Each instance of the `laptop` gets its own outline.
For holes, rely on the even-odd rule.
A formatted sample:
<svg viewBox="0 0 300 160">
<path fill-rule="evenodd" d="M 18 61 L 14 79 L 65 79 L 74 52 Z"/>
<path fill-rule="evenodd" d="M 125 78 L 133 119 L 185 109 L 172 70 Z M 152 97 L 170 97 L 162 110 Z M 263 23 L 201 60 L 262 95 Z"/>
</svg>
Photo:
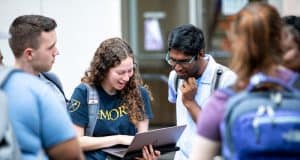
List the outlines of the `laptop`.
<svg viewBox="0 0 300 160">
<path fill-rule="evenodd" d="M 142 150 L 143 146 L 147 145 L 152 144 L 155 150 L 159 150 L 162 156 L 162 154 L 174 151 L 178 151 L 179 149 L 180 148 L 176 146 L 176 143 L 186 127 L 186 125 L 180 125 L 182 126 L 177 126 L 162 128 L 136 134 L 131 144 L 128 146 L 115 147 L 102 149 L 102 151 L 103 151 L 113 156 L 123 159 L 132 159 L 135 157 L 142 157 Z"/>
</svg>

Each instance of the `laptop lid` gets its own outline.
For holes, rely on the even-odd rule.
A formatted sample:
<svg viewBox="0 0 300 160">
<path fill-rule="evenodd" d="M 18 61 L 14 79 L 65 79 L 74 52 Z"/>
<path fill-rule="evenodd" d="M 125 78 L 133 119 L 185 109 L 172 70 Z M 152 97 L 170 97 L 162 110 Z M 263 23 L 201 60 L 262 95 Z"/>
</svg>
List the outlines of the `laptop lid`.
<svg viewBox="0 0 300 160">
<path fill-rule="evenodd" d="M 112 155 L 123 158 L 124 156 L 129 154 L 130 153 L 135 153 L 142 150 L 143 146 L 151 144 L 156 149 L 160 150 L 160 148 L 164 149 L 166 152 L 165 148 L 161 148 L 165 146 L 169 147 L 173 146 L 173 151 L 178 149 L 179 148 L 175 146 L 177 141 L 186 127 L 186 125 L 182 125 L 180 126 L 175 126 L 157 129 L 145 132 L 139 133 L 136 134 L 132 142 L 128 147 L 127 149 L 121 148 L 111 148 L 103 149 L 102 151 L 106 152 Z M 169 151 L 172 151 L 172 149 L 169 149 Z"/>
</svg>

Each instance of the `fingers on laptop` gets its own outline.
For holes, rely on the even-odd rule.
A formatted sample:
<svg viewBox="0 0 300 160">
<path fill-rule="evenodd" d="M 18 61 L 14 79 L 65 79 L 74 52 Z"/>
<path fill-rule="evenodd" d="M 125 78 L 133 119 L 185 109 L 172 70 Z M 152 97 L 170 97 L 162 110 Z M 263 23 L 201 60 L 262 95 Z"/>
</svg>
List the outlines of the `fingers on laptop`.
<svg viewBox="0 0 300 160">
<path fill-rule="evenodd" d="M 138 160 L 157 160 L 160 155 L 160 151 L 156 150 L 153 149 L 152 145 L 147 145 L 149 146 L 144 146 L 142 151 L 143 157 L 144 158 L 135 158 Z"/>
</svg>

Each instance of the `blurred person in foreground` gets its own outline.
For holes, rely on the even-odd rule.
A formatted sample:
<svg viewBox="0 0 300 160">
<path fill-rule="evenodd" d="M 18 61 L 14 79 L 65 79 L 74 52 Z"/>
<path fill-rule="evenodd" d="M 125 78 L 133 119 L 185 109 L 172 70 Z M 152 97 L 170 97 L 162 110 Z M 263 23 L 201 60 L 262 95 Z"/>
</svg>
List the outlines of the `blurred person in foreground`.
<svg viewBox="0 0 300 160">
<path fill-rule="evenodd" d="M 232 58 L 231 67 L 237 74 L 237 80 L 232 87 L 235 92 L 240 92 L 246 89 L 252 76 L 259 72 L 287 83 L 295 78 L 295 73 L 286 68 L 282 67 L 282 59 L 283 51 L 281 45 L 282 22 L 279 14 L 275 8 L 267 3 L 259 2 L 254 2 L 247 5 L 237 14 L 232 24 L 232 27 L 228 38 L 231 40 L 233 57 Z M 198 135 L 194 142 L 195 143 L 191 157 L 192 160 L 210 160 L 214 157 L 219 154 L 222 143 L 220 126 L 224 116 L 226 102 L 227 102 L 231 96 L 221 90 L 217 90 L 209 99 L 204 108 L 197 122 L 197 131 Z M 258 152 L 256 156 L 261 156 Z"/>
</svg>

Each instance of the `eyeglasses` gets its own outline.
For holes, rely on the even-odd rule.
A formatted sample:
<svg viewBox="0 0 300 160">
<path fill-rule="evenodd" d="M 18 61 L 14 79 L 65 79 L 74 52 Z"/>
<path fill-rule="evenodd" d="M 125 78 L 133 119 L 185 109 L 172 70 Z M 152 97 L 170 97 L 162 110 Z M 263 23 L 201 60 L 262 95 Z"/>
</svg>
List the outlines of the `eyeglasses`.
<svg viewBox="0 0 300 160">
<path fill-rule="evenodd" d="M 185 65 L 191 64 L 193 61 L 194 59 L 195 61 L 196 56 L 194 56 L 190 59 L 176 60 L 170 57 L 169 53 L 168 52 L 165 58 L 165 59 L 169 65 L 174 66 L 177 64 L 182 66 Z"/>
</svg>

